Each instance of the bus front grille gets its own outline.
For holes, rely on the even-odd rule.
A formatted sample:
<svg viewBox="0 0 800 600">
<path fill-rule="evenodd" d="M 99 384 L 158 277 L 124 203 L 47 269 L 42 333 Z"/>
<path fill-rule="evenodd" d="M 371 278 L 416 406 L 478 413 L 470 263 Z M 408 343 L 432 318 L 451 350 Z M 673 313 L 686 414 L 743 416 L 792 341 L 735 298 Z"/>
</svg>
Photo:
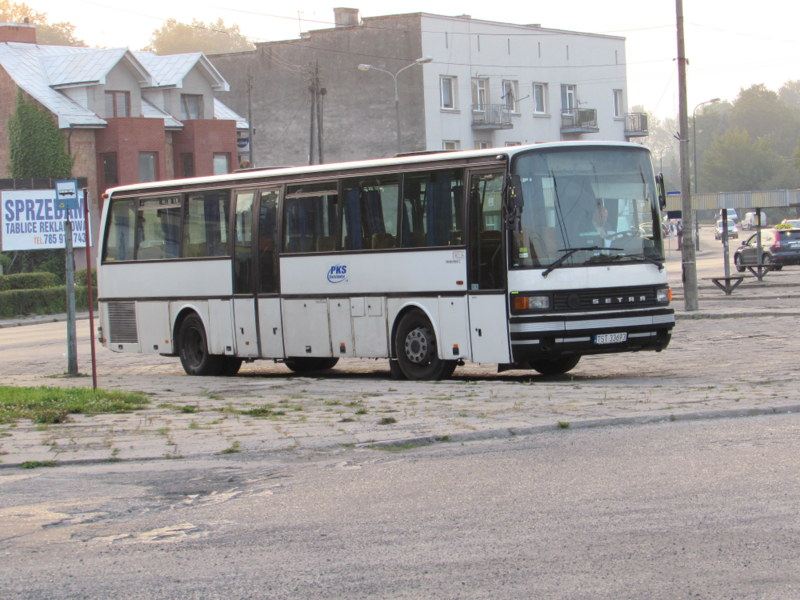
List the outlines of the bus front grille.
<svg viewBox="0 0 800 600">
<path fill-rule="evenodd" d="M 110 331 L 109 339 L 111 343 L 138 343 L 138 335 L 136 321 L 136 310 L 134 301 L 122 301 L 108 303 L 108 311 Z"/>
</svg>

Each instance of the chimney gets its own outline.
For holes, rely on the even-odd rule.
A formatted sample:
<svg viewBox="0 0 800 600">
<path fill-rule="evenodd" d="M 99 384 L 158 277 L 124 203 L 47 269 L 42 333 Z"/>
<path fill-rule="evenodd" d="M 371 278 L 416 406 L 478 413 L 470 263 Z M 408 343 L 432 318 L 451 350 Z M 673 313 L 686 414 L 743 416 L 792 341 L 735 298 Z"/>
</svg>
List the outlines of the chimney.
<svg viewBox="0 0 800 600">
<path fill-rule="evenodd" d="M 359 9 L 349 8 L 343 8 L 334 8 L 335 20 L 335 27 L 351 27 L 359 25 Z"/>
<path fill-rule="evenodd" d="M 0 23 L 0 43 L 8 42 L 12 42 L 36 44 L 36 26 L 28 23 L 21 24 L 13 23 Z"/>
</svg>

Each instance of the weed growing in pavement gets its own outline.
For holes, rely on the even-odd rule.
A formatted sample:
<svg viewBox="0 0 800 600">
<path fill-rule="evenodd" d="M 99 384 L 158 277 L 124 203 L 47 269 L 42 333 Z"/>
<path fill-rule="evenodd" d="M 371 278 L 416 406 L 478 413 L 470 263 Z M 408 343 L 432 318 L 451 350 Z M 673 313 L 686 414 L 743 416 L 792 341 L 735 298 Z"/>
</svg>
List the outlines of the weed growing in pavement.
<svg viewBox="0 0 800 600">
<path fill-rule="evenodd" d="M 562 429 L 566 429 L 570 428 L 570 423 L 565 421 L 559 421 L 558 423 L 558 427 Z"/>
<path fill-rule="evenodd" d="M 382 417 L 378 422 L 378 424 L 383 425 L 387 425 L 397 423 L 397 422 L 396 418 L 392 417 Z"/>
<path fill-rule="evenodd" d="M 230 454 L 237 453 L 241 452 L 241 442 L 237 441 L 233 441 L 231 446 L 219 452 L 218 454 Z"/>
<path fill-rule="evenodd" d="M 142 393 L 96 390 L 86 388 L 24 387 L 0 386 L 0 423 L 10 423 L 20 419 L 29 419 L 38 424 L 47 424 L 62 423 L 69 420 L 71 414 L 89 414 L 126 413 L 146 406 L 150 400 Z"/>
<path fill-rule="evenodd" d="M 54 461 L 26 461 L 21 464 L 19 468 L 29 469 L 33 469 L 43 467 L 54 467 L 58 464 Z"/>
</svg>

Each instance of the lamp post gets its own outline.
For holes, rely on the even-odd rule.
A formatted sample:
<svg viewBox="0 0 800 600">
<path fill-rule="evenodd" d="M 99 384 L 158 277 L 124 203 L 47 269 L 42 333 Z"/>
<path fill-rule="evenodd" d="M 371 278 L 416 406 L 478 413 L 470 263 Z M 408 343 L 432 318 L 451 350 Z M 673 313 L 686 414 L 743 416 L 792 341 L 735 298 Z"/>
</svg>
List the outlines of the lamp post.
<svg viewBox="0 0 800 600">
<path fill-rule="evenodd" d="M 702 106 L 720 102 L 720 98 L 716 98 L 699 103 L 695 107 L 692 114 L 692 126 L 693 148 L 694 178 L 694 191 L 696 195 L 698 192 L 698 182 L 697 159 L 697 146 L 696 141 L 697 137 L 696 122 L 696 111 Z"/>
<path fill-rule="evenodd" d="M 378 71 L 385 73 L 392 77 L 394 85 L 394 99 L 396 127 L 396 150 L 398 154 L 401 152 L 401 134 L 399 104 L 399 95 L 398 82 L 397 78 L 400 73 L 414 66 L 429 63 L 433 60 L 431 57 L 422 57 L 394 72 L 368 64 L 359 64 L 357 68 L 361 71 L 367 71 L 371 70 Z"/>
</svg>

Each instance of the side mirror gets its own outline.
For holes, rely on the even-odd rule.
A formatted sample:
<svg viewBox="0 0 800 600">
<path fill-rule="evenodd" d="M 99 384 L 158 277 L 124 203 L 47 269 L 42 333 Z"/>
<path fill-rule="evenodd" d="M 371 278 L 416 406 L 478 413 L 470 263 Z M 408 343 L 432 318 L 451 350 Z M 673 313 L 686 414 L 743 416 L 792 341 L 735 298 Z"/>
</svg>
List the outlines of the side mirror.
<svg viewBox="0 0 800 600">
<path fill-rule="evenodd" d="M 664 181 L 663 174 L 659 174 L 656 176 L 657 194 L 658 194 L 659 206 L 662 211 L 666 209 L 666 194 Z"/>
</svg>

